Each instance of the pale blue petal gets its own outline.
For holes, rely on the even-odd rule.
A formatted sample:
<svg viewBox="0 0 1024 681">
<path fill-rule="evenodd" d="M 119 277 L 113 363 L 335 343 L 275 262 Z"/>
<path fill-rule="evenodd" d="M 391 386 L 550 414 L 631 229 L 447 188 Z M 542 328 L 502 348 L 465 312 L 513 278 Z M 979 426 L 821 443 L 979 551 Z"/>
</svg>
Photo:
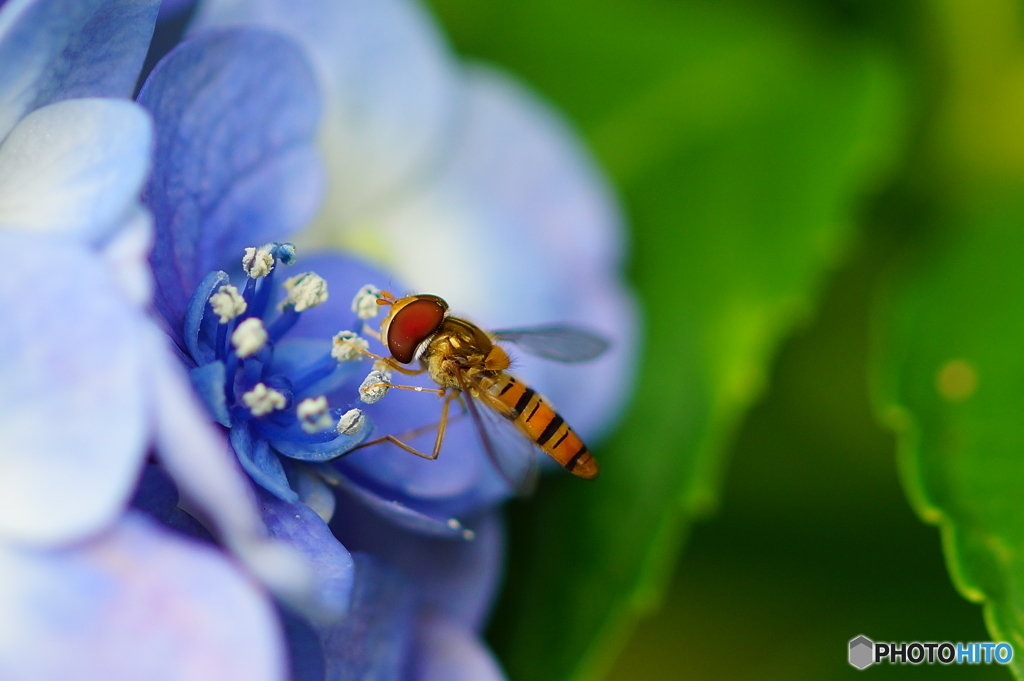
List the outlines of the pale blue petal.
<svg viewBox="0 0 1024 681">
<path fill-rule="evenodd" d="M 414 589 L 401 573 L 368 554 L 355 553 L 353 557 L 355 565 L 355 581 L 349 613 L 336 624 L 320 630 L 325 653 L 328 679 L 372 679 L 376 681 L 398 681 L 404 679 L 414 642 L 417 603 Z"/>
<path fill-rule="evenodd" d="M 306 557 L 312 567 L 315 586 L 312 596 L 318 611 L 316 621 L 326 624 L 345 614 L 349 608 L 354 576 L 354 565 L 350 553 L 332 534 L 326 523 L 311 509 L 303 503 L 287 503 L 267 493 L 261 493 L 260 498 L 262 516 L 271 537 L 284 541 Z"/>
<path fill-rule="evenodd" d="M 62 543 L 96 532 L 114 519 L 133 491 L 134 480 L 145 456 L 149 396 L 144 388 L 148 350 L 143 338 L 148 321 L 124 299 L 95 254 L 72 242 L 0 230 L 0 249 L 13 255 L 0 270 L 0 307 L 4 312 L 4 323 L 0 325 L 0 476 L 0 537 L 30 543 Z"/>
<path fill-rule="evenodd" d="M 382 216 L 380 232 L 396 272 L 416 290 L 441 295 L 457 310 L 485 328 L 507 328 L 559 322 L 579 322 L 608 336 L 613 348 L 596 362 L 568 367 L 516 354 L 517 369 L 526 382 L 557 404 L 564 417 L 586 437 L 597 434 L 628 399 L 636 342 L 636 312 L 620 273 L 624 231 L 612 191 L 569 126 L 522 87 L 494 71 L 477 68 L 467 72 L 466 118 L 450 162 L 433 182 Z M 493 276 L 493 254 L 500 253 L 503 271 L 521 276 Z"/>
<path fill-rule="evenodd" d="M 154 170 L 143 196 L 154 215 L 158 234 L 151 258 L 157 283 L 156 306 L 172 326 L 179 325 L 192 292 L 209 271 L 236 267 L 246 247 L 281 238 L 308 222 L 319 204 L 322 185 L 321 167 L 312 145 L 319 114 L 319 101 L 314 78 L 298 46 L 278 35 L 253 28 L 204 33 L 180 45 L 158 64 L 140 92 L 139 101 L 154 114 L 157 138 Z"/>
<path fill-rule="evenodd" d="M 24 115 L 45 105 L 65 99 L 85 97 L 131 97 L 152 36 L 160 0 L 11 0 L 0 10 L 0 141 L 4 138 Z"/>
<path fill-rule="evenodd" d="M 153 242 L 154 233 L 151 214 L 140 204 L 136 204 L 118 230 L 101 246 L 99 253 L 106 264 L 110 273 L 127 299 L 140 308 L 147 308 L 152 298 L 153 288 L 152 270 L 147 259 Z"/>
<path fill-rule="evenodd" d="M 435 166 L 458 123 L 459 93 L 458 71 L 433 20 L 419 4 L 410 0 L 318 0 L 296 3 L 285 0 L 208 0 L 202 3 L 192 28 L 197 31 L 214 26 L 253 24 L 283 31 L 306 49 L 317 74 L 325 105 L 320 140 L 329 167 L 330 189 L 320 224 L 327 235 L 363 210 L 386 202 Z"/>
<path fill-rule="evenodd" d="M 421 619 L 417 644 L 417 653 L 410 681 L 502 681 L 506 678 L 493 654 L 479 636 L 471 629 L 437 616 L 426 616 Z"/>
<path fill-rule="evenodd" d="M 286 677 L 284 647 L 270 601 L 216 549 L 176 536 L 133 513 L 107 533 L 87 543 L 61 550 L 31 551 L 0 548 L 0 654 L 0 677 L 8 681 L 59 681 L 79 679 L 110 681 L 163 680 L 220 681 L 237 677 L 249 681 L 283 681 Z"/>
<path fill-rule="evenodd" d="M 333 491 L 314 470 L 305 466 L 294 466 L 290 472 L 291 474 L 290 480 L 302 503 L 308 506 L 326 523 L 330 522 L 336 507 L 336 499 Z"/>
<path fill-rule="evenodd" d="M 59 102 L 36 110 L 17 125 L 0 147 L 0 228 L 67 234 L 88 242 L 99 242 L 136 215 L 139 193 L 148 172 L 152 140 L 152 123 L 146 112 L 134 103 L 109 99 L 76 99 Z"/>
<path fill-rule="evenodd" d="M 301 556 L 280 542 L 268 541 L 248 479 L 238 463 L 238 459 L 196 398 L 179 362 L 171 353 L 167 337 L 157 332 L 149 340 L 160 352 L 153 352 L 153 371 L 150 381 L 155 397 L 154 419 L 157 451 L 161 462 L 173 479 L 190 510 L 195 510 L 215 535 L 283 602 L 302 608 L 309 600 L 309 591 L 312 585 L 309 567 Z"/>
<path fill-rule="evenodd" d="M 505 563 L 505 533 L 500 511 L 491 509 L 467 521 L 466 525 L 475 535 L 470 542 L 453 533 L 447 537 L 423 533 L 417 528 L 406 529 L 352 497 L 340 495 L 335 519 L 331 524 L 336 536 L 351 551 L 370 553 L 401 569 L 418 588 L 425 606 L 448 619 L 474 631 L 481 631 L 496 595 Z"/>
</svg>

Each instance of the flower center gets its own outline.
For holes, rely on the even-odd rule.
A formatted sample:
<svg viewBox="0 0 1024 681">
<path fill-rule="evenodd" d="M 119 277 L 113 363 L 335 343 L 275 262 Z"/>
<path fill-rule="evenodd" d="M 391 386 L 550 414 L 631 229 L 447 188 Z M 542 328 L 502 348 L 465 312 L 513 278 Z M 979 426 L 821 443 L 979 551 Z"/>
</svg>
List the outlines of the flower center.
<svg viewBox="0 0 1024 681">
<path fill-rule="evenodd" d="M 331 409 L 324 393 L 338 386 L 365 356 L 361 351 L 369 347 L 365 340 L 349 330 L 338 333 L 331 343 L 312 344 L 321 349 L 320 354 L 307 357 L 310 344 L 297 344 L 301 352 L 290 352 L 285 338 L 304 312 L 326 302 L 328 295 L 327 281 L 310 271 L 289 278 L 275 291 L 275 275 L 280 266 L 294 264 L 295 246 L 285 243 L 270 243 L 258 248 L 247 248 L 241 263 L 247 279 L 241 289 L 229 283 L 226 272 L 213 272 L 205 278 L 193 295 L 186 318 L 186 344 L 198 367 L 192 371 L 193 381 L 218 421 L 229 427 L 245 422 L 271 442 L 288 442 L 311 445 L 330 441 L 339 435 L 352 436 L 360 431 L 366 421 L 359 409 Z"/>
</svg>

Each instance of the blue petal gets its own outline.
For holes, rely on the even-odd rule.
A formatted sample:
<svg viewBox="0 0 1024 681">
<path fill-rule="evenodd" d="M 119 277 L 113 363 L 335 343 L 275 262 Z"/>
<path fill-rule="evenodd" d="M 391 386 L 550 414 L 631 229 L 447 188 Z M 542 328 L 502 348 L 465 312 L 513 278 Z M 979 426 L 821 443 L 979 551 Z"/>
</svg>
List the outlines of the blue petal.
<svg viewBox="0 0 1024 681">
<path fill-rule="evenodd" d="M 270 449 L 266 440 L 260 436 L 254 436 L 247 423 L 240 423 L 231 428 L 230 441 L 244 470 L 262 487 L 281 499 L 291 503 L 297 501 L 298 496 L 290 487 L 282 465 L 276 454 Z"/>
<path fill-rule="evenodd" d="M 133 217 L 138 205 L 138 195 L 148 172 L 152 139 L 152 124 L 146 112 L 132 102 L 107 99 L 77 99 L 56 103 L 36 110 L 17 125 L 0 147 L 0 225 L 29 231 L 71 234 L 84 241 L 98 244 Z"/>
<path fill-rule="evenodd" d="M 0 10 L 0 141 L 4 138 L 24 115 L 45 105 L 65 99 L 85 97 L 131 97 L 152 36 L 160 0 L 12 0 Z"/>
<path fill-rule="evenodd" d="M 326 468 L 321 468 L 326 478 L 345 494 L 339 495 L 339 499 L 345 496 L 359 503 L 349 507 L 357 508 L 363 506 L 396 526 L 404 528 L 420 534 L 462 540 L 466 538 L 465 529 L 458 520 L 452 517 L 433 516 L 416 510 L 398 500 L 387 498 L 357 483 L 343 475 L 339 475 Z"/>
<path fill-rule="evenodd" d="M 317 620 L 326 624 L 348 611 L 353 585 L 354 571 L 352 558 L 349 552 L 333 535 L 327 525 L 312 509 L 301 503 L 287 503 L 267 493 L 261 493 L 260 500 L 262 516 L 270 536 L 286 542 L 306 557 L 312 566 L 315 585 L 313 599 L 320 616 Z"/>
<path fill-rule="evenodd" d="M 478 632 L 485 623 L 501 580 L 505 559 L 505 533 L 500 511 L 490 510 L 471 519 L 466 524 L 474 533 L 473 541 L 461 541 L 459 535 L 440 536 L 424 533 L 415 528 L 404 528 L 391 517 L 382 516 L 352 496 L 338 495 L 338 505 L 332 529 L 337 537 L 349 550 L 370 553 L 403 570 L 418 588 L 426 606 L 448 619 Z"/>
<path fill-rule="evenodd" d="M 221 553 L 196 542 L 180 538 L 133 513 L 107 533 L 87 543 L 62 550 L 25 551 L 6 546 L 0 549 L 0 621 L 0 678 L 11 681 L 46 679 L 102 679 L 106 681 L 171 680 L 220 681 L 237 677 L 253 681 L 282 681 L 285 677 L 285 654 L 270 600 Z"/>
<path fill-rule="evenodd" d="M 166 472 L 158 465 L 150 464 L 144 468 L 132 501 L 132 507 L 148 515 L 168 527 L 188 536 L 214 544 L 213 537 L 205 527 L 194 518 L 178 508 L 179 497 L 176 486 Z"/>
<path fill-rule="evenodd" d="M 299 49 L 290 40 L 255 28 L 203 33 L 178 46 L 159 63 L 140 92 L 139 101 L 154 114 L 157 140 L 153 173 L 143 196 L 153 213 L 158 233 L 151 258 L 157 282 L 156 307 L 176 329 L 192 292 L 209 270 L 228 269 L 240 259 L 244 248 L 285 236 L 307 222 L 319 204 L 322 171 L 312 145 L 320 109 L 314 78 Z"/>
<path fill-rule="evenodd" d="M 0 251 L 13 254 L 0 269 L 0 307 L 5 313 L 0 329 L 0 478 L 0 536 L 25 542 L 66 542 L 94 533 L 113 520 L 128 499 L 145 455 L 150 401 L 145 386 L 145 367 L 149 360 L 144 333 L 149 322 L 124 299 L 97 256 L 74 243 L 0 230 Z"/>
<path fill-rule="evenodd" d="M 208 338 L 204 331 L 204 320 L 208 321 L 214 316 L 207 314 L 209 307 L 209 298 L 222 286 L 230 282 L 230 278 L 225 272 L 217 270 L 207 274 L 196 288 L 189 300 L 183 323 L 183 339 L 188 350 L 195 362 L 200 365 L 207 364 L 213 361 L 215 357 L 215 350 L 212 339 Z"/>
<path fill-rule="evenodd" d="M 415 662 L 410 681 L 505 681 L 505 676 L 493 654 L 474 630 L 434 615 L 422 617 L 419 627 Z"/>
<path fill-rule="evenodd" d="M 278 613 L 287 642 L 290 662 L 290 673 L 289 677 L 291 681 L 325 681 L 325 664 L 323 648 L 318 634 L 314 627 L 303 618 L 287 609 L 279 608 Z"/>
<path fill-rule="evenodd" d="M 326 679 L 373 679 L 377 681 L 397 681 L 404 679 L 413 645 L 417 603 L 414 589 L 397 570 L 366 554 L 356 553 L 353 557 L 355 565 L 355 579 L 351 606 L 348 615 L 335 625 L 321 630 L 327 665 Z"/>
<path fill-rule="evenodd" d="M 317 338 L 297 338 L 294 330 L 280 342 L 275 345 L 273 357 L 267 374 L 283 374 L 294 380 L 302 376 L 329 353 L 332 346 L 330 338 L 341 329 L 340 327 L 330 335 L 325 334 Z M 361 366 L 359 362 L 336 363 L 332 372 L 295 395 L 294 399 L 296 403 L 307 397 L 313 397 L 334 392 L 357 373 Z M 307 315 L 319 308 L 303 312 L 299 325 Z"/>
<path fill-rule="evenodd" d="M 447 143 L 459 124 L 459 82 L 457 66 L 430 14 L 418 3 L 407 0 L 311 0 L 299 3 L 282 0 L 253 0 L 245 3 L 228 0 L 207 0 L 200 5 L 194 28 L 242 24 L 259 25 L 281 31 L 303 45 L 314 67 L 325 103 L 320 140 L 328 155 L 331 186 L 321 224 L 329 230 L 368 207 L 376 207 L 394 198 L 410 183 L 431 170 L 442 157 Z"/>
<path fill-rule="evenodd" d="M 287 457 L 301 461 L 318 462 L 330 461 L 341 456 L 357 445 L 364 441 L 372 430 L 368 422 L 359 432 L 350 436 L 339 434 L 329 441 L 320 443 L 302 443 L 285 440 L 272 440 L 270 443 L 274 450 Z"/>
<path fill-rule="evenodd" d="M 226 427 L 231 427 L 231 418 L 226 403 L 225 387 L 226 375 L 226 368 L 224 363 L 219 360 L 191 370 L 190 375 L 192 384 L 200 398 L 204 401 L 216 421 Z"/>
</svg>

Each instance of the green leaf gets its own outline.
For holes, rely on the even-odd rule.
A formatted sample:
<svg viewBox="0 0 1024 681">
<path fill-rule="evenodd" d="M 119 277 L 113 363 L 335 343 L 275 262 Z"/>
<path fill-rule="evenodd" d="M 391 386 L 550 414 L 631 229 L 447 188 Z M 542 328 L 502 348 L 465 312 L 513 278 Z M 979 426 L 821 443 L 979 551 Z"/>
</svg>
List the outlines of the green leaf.
<svg viewBox="0 0 1024 681">
<path fill-rule="evenodd" d="M 939 526 L 950 571 L 957 588 L 970 600 L 984 602 L 987 625 L 994 638 L 1011 642 L 1017 651 L 1024 650 L 1024 485 L 1024 303 L 1024 194 L 967 203 L 946 216 L 937 244 L 887 292 L 878 347 L 879 397 L 883 418 L 898 432 L 900 469 L 910 500 L 922 518 Z M 1016 655 L 1011 665 L 1019 678 L 1024 670 L 1024 661 Z"/>
<path fill-rule="evenodd" d="M 594 484 L 564 477 L 546 481 L 536 498 L 515 506 L 511 515 L 511 558 L 505 591 L 489 635 L 512 679 L 539 681 L 600 678 L 638 618 L 658 604 L 691 519 L 713 508 L 720 484 L 722 455 L 737 421 L 762 388 L 774 350 L 796 321 L 810 313 L 822 277 L 842 255 L 850 238 L 853 208 L 885 175 L 900 126 L 899 89 L 890 64 L 871 48 L 836 35 L 823 40 L 798 18 L 768 18 L 738 3 L 684 4 L 644 0 L 521 0 L 504 3 L 465 3 L 450 1 L 434 2 L 461 51 L 509 66 L 572 116 L 623 193 L 633 230 L 632 277 L 644 305 L 646 342 L 633 403 L 616 436 L 595 449 L 604 471 Z"/>
</svg>

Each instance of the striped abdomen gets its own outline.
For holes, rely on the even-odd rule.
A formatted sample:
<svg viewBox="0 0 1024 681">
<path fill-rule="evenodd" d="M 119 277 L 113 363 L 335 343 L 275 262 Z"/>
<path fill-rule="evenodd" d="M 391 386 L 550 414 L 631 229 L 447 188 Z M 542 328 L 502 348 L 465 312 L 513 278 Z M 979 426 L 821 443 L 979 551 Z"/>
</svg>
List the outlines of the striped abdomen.
<svg viewBox="0 0 1024 681">
<path fill-rule="evenodd" d="M 595 478 L 599 469 L 595 459 L 579 437 L 557 412 L 536 392 L 520 381 L 507 374 L 500 373 L 495 376 L 493 385 L 482 385 L 489 395 L 507 408 L 502 414 L 513 421 L 518 430 L 571 473 L 587 479 Z"/>
</svg>

